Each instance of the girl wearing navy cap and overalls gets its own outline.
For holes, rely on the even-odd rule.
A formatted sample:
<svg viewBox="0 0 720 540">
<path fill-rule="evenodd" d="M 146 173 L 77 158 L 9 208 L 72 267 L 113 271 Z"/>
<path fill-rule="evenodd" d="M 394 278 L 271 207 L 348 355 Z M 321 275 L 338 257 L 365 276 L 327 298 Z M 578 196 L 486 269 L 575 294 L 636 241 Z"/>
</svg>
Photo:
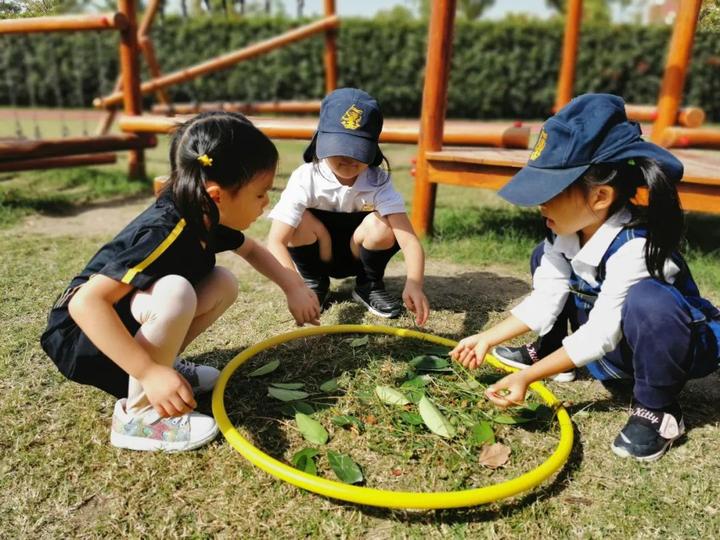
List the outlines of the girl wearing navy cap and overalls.
<svg viewBox="0 0 720 540">
<path fill-rule="evenodd" d="M 283 265 L 298 272 L 317 295 L 321 305 L 325 303 L 331 278 L 357 277 L 353 298 L 379 317 L 396 318 L 403 312 L 402 302 L 386 291 L 383 279 L 386 266 L 393 255 L 401 248 L 405 258 L 407 278 L 402 297 L 405 304 L 415 315 L 418 325 L 424 324 L 428 317 L 429 305 L 423 290 L 424 270 L 424 253 L 408 219 L 402 197 L 392 186 L 389 170 L 379 167 L 386 160 L 377 144 L 384 120 L 377 101 L 362 90 L 344 87 L 331 93 L 322 101 L 318 129 L 304 154 L 305 163 L 293 172 L 279 201 L 268 216 L 273 220 L 267 247 Z"/>
<path fill-rule="evenodd" d="M 628 421 L 611 445 L 616 455 L 647 461 L 658 459 L 685 430 L 678 396 L 688 379 L 702 377 L 716 370 L 720 360 L 720 311 L 701 296 L 688 267 L 678 252 L 683 234 L 683 216 L 676 188 L 684 170 L 681 163 L 668 151 L 642 140 L 639 125 L 627 121 L 623 100 L 615 95 L 587 94 L 576 98 L 545 123 L 528 163 L 499 193 L 511 203 L 526 206 L 538 205 L 549 230 L 548 239 L 532 253 L 533 291 L 504 321 L 487 330 L 462 340 L 450 355 L 467 367 L 477 367 L 490 348 L 533 329 L 541 336 L 537 342 L 521 347 L 495 347 L 494 354 L 500 361 L 522 369 L 502 379 L 487 389 L 486 396 L 503 408 L 523 401 L 529 383 L 585 366 L 600 381 L 627 379 L 633 383 L 633 407 Z M 639 185 L 648 187 L 649 203 L 645 210 L 630 203 Z M 574 332 L 568 336 L 568 322 Z"/>
</svg>

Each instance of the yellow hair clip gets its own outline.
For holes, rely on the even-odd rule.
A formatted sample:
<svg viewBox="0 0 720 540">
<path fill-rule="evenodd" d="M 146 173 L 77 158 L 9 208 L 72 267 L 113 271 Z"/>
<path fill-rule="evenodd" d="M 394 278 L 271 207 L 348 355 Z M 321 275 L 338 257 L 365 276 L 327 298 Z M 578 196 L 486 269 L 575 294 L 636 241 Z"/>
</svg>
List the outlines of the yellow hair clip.
<svg viewBox="0 0 720 540">
<path fill-rule="evenodd" d="M 203 154 L 203 155 L 198 156 L 197 160 L 200 162 L 203 167 L 208 167 L 212 166 L 213 162 L 213 159 L 208 156 L 207 154 Z"/>
</svg>

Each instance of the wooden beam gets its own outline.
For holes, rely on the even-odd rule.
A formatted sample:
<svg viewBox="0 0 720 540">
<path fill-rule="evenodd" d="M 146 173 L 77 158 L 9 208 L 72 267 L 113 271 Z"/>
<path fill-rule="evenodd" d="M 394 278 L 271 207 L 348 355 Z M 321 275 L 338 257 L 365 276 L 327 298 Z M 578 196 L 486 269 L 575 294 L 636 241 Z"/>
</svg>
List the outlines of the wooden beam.
<svg viewBox="0 0 720 540">
<path fill-rule="evenodd" d="M 118 9 L 125 15 L 128 21 L 128 27 L 121 32 L 120 47 L 120 71 L 123 91 L 121 97 L 125 115 L 138 116 L 142 114 L 142 97 L 140 89 L 139 56 L 139 49 L 137 35 L 136 0 L 118 0 Z M 129 178 L 141 180 L 145 178 L 145 166 L 144 153 L 142 149 L 135 149 L 130 151 L 128 158 L 128 174 Z"/>
<path fill-rule="evenodd" d="M 163 76 L 140 84 L 140 90 L 142 94 L 152 93 L 167 87 L 189 81 L 198 77 L 231 67 L 242 61 L 252 58 L 270 51 L 338 26 L 339 22 L 338 16 L 324 18 L 315 22 L 295 29 L 275 37 L 243 48 L 238 50 Z M 93 101 L 94 106 L 106 108 L 120 103 L 123 98 L 123 92 L 115 92 L 104 98 L 97 98 Z"/>
<path fill-rule="evenodd" d="M 154 105 L 151 110 L 154 114 L 172 115 L 179 114 L 183 115 L 196 114 L 202 112 L 219 110 L 249 114 L 265 114 L 269 113 L 278 114 L 303 114 L 318 113 L 320 109 L 320 100 L 308 100 L 306 101 L 284 101 L 262 102 L 210 102 L 188 103 L 175 103 L 171 105 L 161 104 Z"/>
<path fill-rule="evenodd" d="M 325 93 L 327 94 L 333 91 L 337 88 L 337 47 L 336 40 L 337 32 L 336 28 L 329 28 L 325 30 L 324 49 L 323 59 L 325 71 Z M 324 14 L 326 18 L 336 16 L 336 11 L 335 0 L 324 0 Z"/>
<path fill-rule="evenodd" d="M 664 131 L 659 139 L 661 145 L 667 148 L 680 148 L 699 147 L 720 149 L 720 129 L 714 128 L 692 128 L 668 127 Z M 718 174 L 720 177 L 720 170 Z"/>
<path fill-rule="evenodd" d="M 582 15 L 582 0 L 568 0 L 567 5 L 563 40 L 561 64 L 559 72 L 554 110 L 557 111 L 567 104 L 573 98 L 574 92 L 574 83 L 576 72 L 576 64 L 579 38 Z"/>
<path fill-rule="evenodd" d="M 75 154 L 83 154 L 148 148 L 157 145 L 157 138 L 151 135 L 120 134 L 120 135 L 93 136 L 53 139 L 0 141 L 0 162 L 38 158 L 63 156 Z"/>
<path fill-rule="evenodd" d="M 653 125 L 651 140 L 660 145 L 665 130 L 674 124 L 678 114 L 684 88 L 687 70 L 690 62 L 696 26 L 702 0 L 680 0 L 672 35 L 658 101 L 658 115 Z"/>
<path fill-rule="evenodd" d="M 447 103 L 447 89 L 452 53 L 453 31 L 456 4 L 456 0 L 437 0 L 432 3 L 432 8 L 429 24 L 425 74 L 423 92 L 417 160 L 411 219 L 416 233 L 421 237 L 431 233 L 437 186 L 429 181 L 426 153 L 442 148 L 444 122 Z"/>
<path fill-rule="evenodd" d="M 682 126 L 694 128 L 701 126 L 704 122 L 706 117 L 704 110 L 698 107 L 684 107 L 679 109 L 677 117 L 673 124 L 678 124 Z M 658 113 L 658 109 L 656 105 L 642 105 L 626 104 L 625 108 L 628 119 L 639 122 L 653 122 L 657 119 Z"/>
<path fill-rule="evenodd" d="M 474 124 L 470 122 L 456 122 L 448 121 L 443 128 L 443 143 L 452 145 L 508 147 L 527 149 L 531 130 L 527 127 L 508 127 L 501 124 Z M 269 137 L 279 139 L 310 140 L 315 132 L 318 120 L 309 118 L 292 118 L 248 117 L 252 122 Z M 193 117 L 182 116 L 172 117 L 143 115 L 145 116 L 124 116 L 119 119 L 119 126 L 124 132 L 141 133 L 171 133 L 180 124 Z M 418 122 L 387 119 L 380 135 L 380 142 L 387 143 L 416 144 L 421 139 Z"/>
<path fill-rule="evenodd" d="M 109 30 L 124 30 L 128 26 L 128 21 L 125 15 L 121 13 L 107 13 L 103 14 L 90 14 L 8 19 L 0 20 L 0 34 L 63 32 Z"/>
<path fill-rule="evenodd" d="M 0 172 L 50 169 L 76 167 L 82 166 L 111 164 L 116 163 L 117 158 L 115 153 L 102 153 L 98 154 L 87 154 L 42 158 L 35 158 L 23 160 L 0 162 Z"/>
</svg>

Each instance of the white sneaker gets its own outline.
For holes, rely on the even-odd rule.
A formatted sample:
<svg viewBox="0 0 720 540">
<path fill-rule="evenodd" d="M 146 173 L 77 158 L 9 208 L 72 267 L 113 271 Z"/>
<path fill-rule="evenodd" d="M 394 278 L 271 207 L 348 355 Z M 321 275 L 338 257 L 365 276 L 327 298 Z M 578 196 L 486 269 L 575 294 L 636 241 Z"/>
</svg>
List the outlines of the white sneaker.
<svg viewBox="0 0 720 540">
<path fill-rule="evenodd" d="M 195 449 L 211 441 L 217 436 L 219 430 L 214 418 L 194 411 L 178 417 L 162 418 L 153 410 L 139 416 L 129 416 L 126 411 L 126 398 L 116 401 L 112 422 L 111 435 L 111 445 L 120 448 L 144 451 L 155 451 L 160 450 L 170 452 L 182 451 Z"/>
<path fill-rule="evenodd" d="M 185 360 L 177 357 L 173 365 L 174 369 L 184 377 L 190 384 L 195 395 L 212 391 L 220 374 L 219 370 L 210 366 L 196 364 L 190 361 Z"/>
</svg>

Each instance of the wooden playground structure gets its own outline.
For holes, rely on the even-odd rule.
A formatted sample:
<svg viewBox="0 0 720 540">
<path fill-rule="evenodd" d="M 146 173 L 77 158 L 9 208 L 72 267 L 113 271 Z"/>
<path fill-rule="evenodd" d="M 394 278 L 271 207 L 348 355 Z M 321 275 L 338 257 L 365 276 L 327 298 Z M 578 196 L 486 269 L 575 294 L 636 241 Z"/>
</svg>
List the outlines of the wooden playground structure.
<svg viewBox="0 0 720 540">
<path fill-rule="evenodd" d="M 436 0 L 432 5 L 429 29 L 425 80 L 423 94 L 421 125 L 412 208 L 412 224 L 419 235 L 431 234 L 438 183 L 498 190 L 521 168 L 527 164 L 528 150 L 500 149 L 443 149 L 443 137 L 456 0 Z M 689 64 L 701 0 L 682 0 L 674 27 L 657 106 L 639 109 L 654 119 L 651 140 L 666 147 L 701 146 L 720 149 L 720 130 L 686 127 L 697 121 L 698 112 L 680 108 L 687 69 Z M 720 155 L 700 150 L 672 150 L 685 165 L 685 174 L 678 188 L 684 210 L 720 213 Z M 572 98 L 582 0 L 569 0 L 556 107 L 561 107 Z M 638 195 L 639 203 L 647 197 L 642 189 Z M 677 120 L 686 125 L 675 126 Z"/>
<path fill-rule="evenodd" d="M 335 10 L 335 0 L 324 0 L 324 17 L 276 36 L 168 74 L 162 74 L 149 32 L 162 0 L 150 0 L 138 26 L 136 18 L 137 0 L 119 0 L 117 13 L 0 20 L 0 34 L 112 30 L 120 33 L 120 74 L 111 93 L 93 100 L 94 105 L 106 111 L 95 136 L 24 140 L 0 139 L 0 171 L 110 163 L 116 158 L 108 152 L 129 150 L 129 172 L 132 177 L 144 178 L 144 149 L 156 145 L 156 133 L 168 133 L 197 112 L 218 109 L 256 114 L 315 113 L 319 107 L 319 100 L 254 103 L 239 102 L 171 104 L 167 88 L 232 67 L 243 61 L 318 34 L 324 34 L 325 92 L 337 88 L 337 53 L 336 34 L 340 21 Z M 431 232 L 437 183 L 499 189 L 527 160 L 530 130 L 527 126 L 445 120 L 447 89 L 452 52 L 456 0 L 437 0 L 432 3 L 421 117 L 419 121 L 387 119 L 380 142 L 419 144 L 412 214 L 413 223 L 420 235 Z M 654 142 L 670 148 L 696 146 L 720 148 L 720 130 L 701 127 L 706 114 L 697 107 L 680 107 L 701 0 L 682 0 L 672 37 L 657 105 L 627 105 L 629 118 L 653 122 L 651 137 Z M 687 167 L 679 189 L 685 210 L 720 212 L 716 197 L 720 193 L 719 158 L 699 150 L 674 150 Z M 559 108 L 572 99 L 582 6 L 582 0 L 569 0 L 555 107 Z M 318 121 L 311 117 L 251 117 L 252 121 L 271 138 L 308 140 L 313 134 Z M 142 95 L 154 93 L 159 103 L 152 110 L 160 114 L 144 115 L 141 107 Z M 120 105 L 124 111 L 117 122 L 123 134 L 113 135 L 108 133 Z M 139 60 L 144 57 L 151 79 L 140 81 Z M 447 145 L 466 148 L 442 149 Z"/>
<path fill-rule="evenodd" d="M 145 174 L 143 149 L 156 146 L 156 136 L 134 133 L 116 135 L 104 134 L 96 136 L 69 137 L 34 140 L 0 140 L 0 170 L 8 171 L 108 163 L 114 161 L 114 156 L 108 152 L 129 150 L 129 175 L 133 178 L 143 178 Z M 123 88 L 122 103 L 125 114 L 132 116 L 141 114 L 136 16 L 134 0 L 119 0 L 117 13 L 11 19 L 0 21 L 0 34 L 94 31 L 117 31 L 120 35 L 120 60 Z"/>
</svg>

